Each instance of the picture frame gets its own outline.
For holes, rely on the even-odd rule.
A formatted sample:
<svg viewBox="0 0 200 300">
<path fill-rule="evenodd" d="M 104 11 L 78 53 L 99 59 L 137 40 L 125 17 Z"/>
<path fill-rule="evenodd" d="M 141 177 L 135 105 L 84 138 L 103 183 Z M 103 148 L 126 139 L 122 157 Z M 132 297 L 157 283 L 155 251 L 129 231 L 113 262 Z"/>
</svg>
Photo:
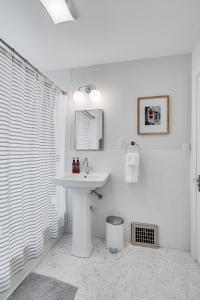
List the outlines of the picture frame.
<svg viewBox="0 0 200 300">
<path fill-rule="evenodd" d="M 138 122 L 137 126 L 139 135 L 165 135 L 169 134 L 169 95 L 162 95 L 160 96 L 138 97 L 137 108 L 137 114 Z"/>
</svg>

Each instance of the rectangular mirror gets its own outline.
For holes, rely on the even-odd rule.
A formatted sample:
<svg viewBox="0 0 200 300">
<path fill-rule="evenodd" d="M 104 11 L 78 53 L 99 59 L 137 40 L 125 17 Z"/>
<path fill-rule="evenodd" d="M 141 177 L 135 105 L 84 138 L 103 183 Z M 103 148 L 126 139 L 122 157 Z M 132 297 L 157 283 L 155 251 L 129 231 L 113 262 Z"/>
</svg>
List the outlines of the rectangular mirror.
<svg viewBox="0 0 200 300">
<path fill-rule="evenodd" d="M 75 114 L 75 149 L 78 150 L 102 150 L 103 148 L 103 110 L 101 109 L 96 109 L 92 110 L 86 110 L 76 111 Z"/>
</svg>

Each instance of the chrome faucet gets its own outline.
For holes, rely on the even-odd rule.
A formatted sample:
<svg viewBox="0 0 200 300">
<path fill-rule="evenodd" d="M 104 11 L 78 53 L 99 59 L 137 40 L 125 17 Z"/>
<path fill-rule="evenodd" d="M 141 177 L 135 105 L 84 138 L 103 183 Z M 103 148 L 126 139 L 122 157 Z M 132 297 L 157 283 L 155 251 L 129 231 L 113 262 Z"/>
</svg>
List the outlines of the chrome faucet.
<svg viewBox="0 0 200 300">
<path fill-rule="evenodd" d="M 87 174 L 89 174 L 90 171 L 88 159 L 86 156 L 83 162 L 84 172 Z"/>
</svg>

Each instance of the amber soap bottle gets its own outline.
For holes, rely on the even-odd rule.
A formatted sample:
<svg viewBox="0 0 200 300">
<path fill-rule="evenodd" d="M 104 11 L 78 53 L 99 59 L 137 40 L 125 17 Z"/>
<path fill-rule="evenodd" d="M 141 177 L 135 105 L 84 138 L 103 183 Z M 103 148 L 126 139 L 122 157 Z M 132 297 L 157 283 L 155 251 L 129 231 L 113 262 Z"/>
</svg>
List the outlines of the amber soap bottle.
<svg viewBox="0 0 200 300">
<path fill-rule="evenodd" d="M 76 167 L 76 173 L 80 174 L 78 173 L 80 173 L 80 162 L 78 157 L 77 156 Z"/>
<path fill-rule="evenodd" d="M 72 165 L 72 172 L 73 174 L 76 173 L 76 165 L 75 158 L 73 158 Z"/>
</svg>

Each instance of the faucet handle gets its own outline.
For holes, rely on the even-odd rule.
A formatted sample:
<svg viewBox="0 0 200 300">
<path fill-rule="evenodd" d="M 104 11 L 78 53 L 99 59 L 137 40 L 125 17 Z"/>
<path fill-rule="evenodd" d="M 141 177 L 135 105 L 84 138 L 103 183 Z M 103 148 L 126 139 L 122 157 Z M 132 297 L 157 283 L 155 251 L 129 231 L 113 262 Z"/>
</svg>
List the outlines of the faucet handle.
<svg viewBox="0 0 200 300">
<path fill-rule="evenodd" d="M 86 161 L 88 164 L 88 158 L 86 156 L 83 161 L 83 165 L 84 165 Z"/>
</svg>

